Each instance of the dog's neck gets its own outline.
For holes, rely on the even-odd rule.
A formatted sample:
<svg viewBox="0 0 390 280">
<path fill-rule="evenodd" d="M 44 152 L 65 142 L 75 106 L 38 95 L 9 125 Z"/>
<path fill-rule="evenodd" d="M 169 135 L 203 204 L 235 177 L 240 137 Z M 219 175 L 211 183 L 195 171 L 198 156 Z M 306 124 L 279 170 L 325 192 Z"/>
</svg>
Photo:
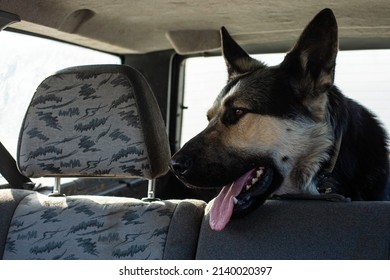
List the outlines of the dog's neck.
<svg viewBox="0 0 390 280">
<path fill-rule="evenodd" d="M 326 173 L 332 173 L 336 164 L 339 154 L 342 141 L 342 135 L 340 135 L 335 143 L 334 147 L 333 145 L 333 150 L 332 155 L 328 163 L 328 166 L 325 167 L 324 170 Z"/>
</svg>

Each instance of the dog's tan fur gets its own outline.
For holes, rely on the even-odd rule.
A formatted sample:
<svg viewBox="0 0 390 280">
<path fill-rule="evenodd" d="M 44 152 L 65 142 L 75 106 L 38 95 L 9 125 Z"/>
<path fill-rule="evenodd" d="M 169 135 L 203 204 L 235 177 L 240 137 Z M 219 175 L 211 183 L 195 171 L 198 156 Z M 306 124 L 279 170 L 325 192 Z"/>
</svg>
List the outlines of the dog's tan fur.
<svg viewBox="0 0 390 280">
<path fill-rule="evenodd" d="M 210 131 L 215 131 L 207 136 L 210 143 L 216 142 L 216 139 L 222 139 L 222 144 L 227 148 L 233 148 L 249 155 L 264 155 L 273 158 L 285 179 L 276 194 L 295 193 L 309 193 L 314 194 L 318 193 L 315 185 L 312 181 L 314 174 L 318 171 L 320 167 L 319 163 L 327 161 L 329 157 L 328 149 L 333 145 L 333 137 L 329 128 L 325 122 L 308 122 L 308 120 L 298 120 L 296 121 L 249 113 L 242 117 L 236 125 L 231 126 L 227 126 L 222 123 L 220 119 L 226 108 L 226 100 L 234 98 L 233 107 L 240 108 L 248 108 L 248 102 L 240 99 L 240 87 L 238 83 L 220 102 L 215 102 L 208 112 Z M 318 105 L 322 106 L 322 99 Z M 318 118 L 324 118 L 319 115 Z"/>
</svg>

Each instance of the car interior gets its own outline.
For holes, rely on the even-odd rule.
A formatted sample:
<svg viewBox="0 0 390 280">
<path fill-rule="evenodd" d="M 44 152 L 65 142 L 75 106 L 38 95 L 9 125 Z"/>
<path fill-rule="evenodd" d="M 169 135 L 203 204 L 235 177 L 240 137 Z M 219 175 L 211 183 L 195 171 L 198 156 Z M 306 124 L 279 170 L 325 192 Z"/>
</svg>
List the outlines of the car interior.
<svg viewBox="0 0 390 280">
<path fill-rule="evenodd" d="M 250 260 L 353 260 L 390 259 L 390 201 L 354 201 L 341 195 L 299 196 L 271 198 L 249 215 L 231 220 L 225 229 L 217 232 L 210 229 L 207 206 L 220 190 L 189 188 L 174 176 L 168 166 L 171 156 L 184 145 L 184 131 L 206 120 L 207 109 L 218 94 L 203 78 L 198 81 L 209 101 L 199 100 L 206 109 L 196 109 L 196 116 L 189 115 L 189 85 L 185 82 L 192 72 L 187 67 L 192 59 L 221 59 L 220 28 L 225 26 L 237 42 L 251 55 L 264 55 L 288 52 L 309 20 L 322 9 L 331 8 L 336 16 L 339 28 L 339 51 L 390 50 L 390 2 L 383 0 L 316 1 L 302 0 L 291 2 L 284 0 L 262 1 L 187 1 L 128 1 L 86 0 L 82 1 L 0 0 L 0 53 L 5 57 L 0 63 L 0 103 L 1 116 L 0 153 L 0 228 L 0 260 L 58 259 L 87 260 Z M 87 59 L 87 55 L 73 55 L 60 51 L 55 52 L 48 63 L 74 60 L 72 66 L 54 66 L 53 70 L 40 62 L 33 68 L 27 65 L 39 60 L 26 37 L 75 46 L 107 56 L 107 61 Z M 11 57 L 18 47 L 27 53 L 28 62 L 6 64 L 6 58 Z M 39 71 L 47 69 L 35 84 L 23 76 L 9 77 L 17 68 L 28 69 L 26 75 L 31 78 Z M 389 98 L 378 90 L 382 110 L 386 115 Z M 373 80 L 390 90 L 388 72 L 382 72 L 382 80 Z M 375 62 L 390 65 L 390 54 L 386 52 L 387 57 Z M 13 90 L 8 84 L 27 87 L 22 92 Z M 208 73 L 208 66 L 200 66 L 198 71 Z M 372 71 L 354 67 L 354 72 L 361 72 Z M 222 80 L 228 77 L 222 64 Z M 25 105 L 10 103 L 11 97 Z M 11 113 L 20 114 L 20 119 L 14 118 Z M 44 49 L 44 55 L 50 56 L 49 51 Z M 210 73 L 209 80 L 217 79 Z M 390 123 L 390 114 L 384 122 Z"/>
</svg>

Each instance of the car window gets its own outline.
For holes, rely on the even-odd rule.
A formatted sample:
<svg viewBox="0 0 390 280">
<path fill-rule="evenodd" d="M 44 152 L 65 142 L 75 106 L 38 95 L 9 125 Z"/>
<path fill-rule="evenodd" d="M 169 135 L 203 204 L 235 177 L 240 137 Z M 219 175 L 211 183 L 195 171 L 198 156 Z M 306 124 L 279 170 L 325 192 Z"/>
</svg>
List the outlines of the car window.
<svg viewBox="0 0 390 280">
<path fill-rule="evenodd" d="M 89 64 L 120 64 L 121 60 L 119 56 L 109 54 L 61 42 L 12 32 L 2 31 L 0 35 L 0 81 L 1 85 L 0 90 L 0 140 L 10 153 L 16 158 L 16 150 L 19 132 L 22 121 L 28 105 L 36 88 L 45 78 L 59 70 L 68 67 Z M 45 184 L 48 180 L 38 179 L 33 181 Z M 5 179 L 0 176 L 0 185 L 6 183 Z"/>
<path fill-rule="evenodd" d="M 390 71 L 390 50 L 360 50 L 358 51 L 340 51 L 338 55 L 337 60 L 335 83 L 345 95 L 355 100 L 365 106 L 373 112 L 383 124 L 388 133 L 390 130 L 390 112 L 388 108 L 390 101 L 390 81 L 388 78 Z M 184 96 L 183 108 L 186 108 L 183 113 L 181 146 L 207 126 L 206 112 L 211 106 L 214 99 L 226 83 L 227 77 L 226 67 L 222 57 L 203 57 L 199 58 L 190 58 L 185 61 Z M 284 59 L 285 53 L 278 53 L 276 54 L 268 54 L 254 55 L 252 56 L 264 62 L 269 66 L 278 64 Z"/>
</svg>

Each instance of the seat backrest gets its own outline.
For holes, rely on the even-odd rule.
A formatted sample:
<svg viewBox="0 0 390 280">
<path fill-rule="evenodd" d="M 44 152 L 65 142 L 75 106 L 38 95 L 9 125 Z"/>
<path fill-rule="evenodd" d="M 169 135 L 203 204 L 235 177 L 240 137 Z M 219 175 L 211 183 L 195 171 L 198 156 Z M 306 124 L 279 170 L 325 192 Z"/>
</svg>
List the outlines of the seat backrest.
<svg viewBox="0 0 390 280">
<path fill-rule="evenodd" d="M 177 200 L 146 202 L 136 199 L 120 197 L 86 196 L 51 197 L 32 191 L 9 189 L 0 191 L 0 212 L 2 212 L 0 234 L 0 252 L 3 259 L 121 259 L 195 259 L 199 227 L 203 216 L 204 202 L 193 200 Z"/>
<path fill-rule="evenodd" d="M 255 211 L 244 217 L 231 220 L 225 229 L 220 232 L 213 232 L 208 224 L 208 215 L 206 215 L 201 228 L 197 252 L 197 259 L 322 259 L 390 259 L 390 201 L 370 201 L 336 202 L 316 200 L 269 200 Z"/>
<path fill-rule="evenodd" d="M 65 69 L 45 79 L 39 86 L 26 113 L 20 135 L 18 157 L 19 168 L 27 177 L 109 177 L 154 179 L 167 172 L 170 153 L 165 127 L 158 105 L 148 84 L 138 71 L 124 65 L 93 65 Z M 0 191 L 0 258 L 9 259 L 191 259 L 195 257 L 198 232 L 206 203 L 194 200 L 146 201 L 129 198 L 94 196 L 49 196 L 32 191 L 9 189 Z"/>
</svg>

